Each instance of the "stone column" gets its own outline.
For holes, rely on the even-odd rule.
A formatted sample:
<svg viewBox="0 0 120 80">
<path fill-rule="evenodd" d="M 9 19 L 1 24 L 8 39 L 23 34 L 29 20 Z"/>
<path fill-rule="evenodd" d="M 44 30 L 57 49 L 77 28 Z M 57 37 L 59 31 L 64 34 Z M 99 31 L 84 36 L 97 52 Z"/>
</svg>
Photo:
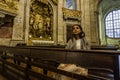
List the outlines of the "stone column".
<svg viewBox="0 0 120 80">
<path fill-rule="evenodd" d="M 17 43 L 24 43 L 25 42 L 24 39 L 24 33 L 25 35 L 24 28 L 24 21 L 25 23 L 24 18 L 24 13 L 25 9 L 24 11 L 25 4 L 24 6 L 26 0 L 22 0 L 24 1 L 20 0 L 19 3 L 18 7 L 19 5 L 18 11 L 18 15 L 16 15 L 14 19 L 13 32 L 12 38 L 10 42 L 9 43 L 10 46 L 16 46 Z"/>
<path fill-rule="evenodd" d="M 98 18 L 96 17 L 98 17 L 96 13 L 97 7 L 96 2 L 98 1 L 96 0 L 97 1 L 93 0 L 81 0 L 81 12 L 82 10 L 81 24 L 83 28 L 83 29 L 86 34 L 87 39 L 91 42 L 91 45 L 99 45 L 98 30 Z"/>
<path fill-rule="evenodd" d="M 102 26 L 106 25 L 102 22 L 104 22 L 104 16 L 100 14 L 103 14 L 102 9 L 100 9 L 99 14 L 99 27 L 100 25 L 99 30 L 100 34 L 103 34 L 101 35 L 100 35 L 100 39 L 101 45 L 107 45 L 107 39 L 105 35 L 105 27 Z"/>
<path fill-rule="evenodd" d="M 81 0 L 76 0 L 76 4 L 77 6 L 76 10 L 80 10 L 81 8 L 80 4 L 81 6 Z"/>
<path fill-rule="evenodd" d="M 81 25 L 86 35 L 87 39 L 91 40 L 91 35 L 90 31 L 91 33 L 90 26 L 90 0 L 81 0 L 81 10 L 82 14 L 81 19 Z"/>
<path fill-rule="evenodd" d="M 29 24 L 30 12 L 30 1 L 32 0 L 26 0 L 26 2 L 24 4 L 24 11 L 25 9 L 24 13 L 24 17 L 23 30 L 24 34 L 23 37 L 26 43 L 28 43 L 29 30 L 29 26 L 30 28 Z"/>
<path fill-rule="evenodd" d="M 25 0 L 22 1 L 20 0 L 19 3 L 18 15 L 15 17 L 14 22 L 13 29 L 13 33 L 12 40 L 23 40 L 23 24 L 24 20 L 23 22 L 24 16 L 24 2 Z"/>
<path fill-rule="evenodd" d="M 63 15 L 62 11 L 63 5 L 63 0 L 58 0 L 58 25 L 57 30 L 58 34 L 57 32 L 58 36 L 57 40 L 58 42 L 56 43 L 60 44 L 64 44 L 64 34 L 65 36 L 64 32 L 63 21 Z"/>
<path fill-rule="evenodd" d="M 97 4 L 99 0 L 90 0 L 90 24 L 91 30 L 90 28 L 91 32 L 91 41 L 92 45 L 99 45 L 99 36 L 98 33 L 99 35 L 99 31 L 98 18 L 98 13 L 99 15 L 98 8 L 98 4 Z"/>
</svg>

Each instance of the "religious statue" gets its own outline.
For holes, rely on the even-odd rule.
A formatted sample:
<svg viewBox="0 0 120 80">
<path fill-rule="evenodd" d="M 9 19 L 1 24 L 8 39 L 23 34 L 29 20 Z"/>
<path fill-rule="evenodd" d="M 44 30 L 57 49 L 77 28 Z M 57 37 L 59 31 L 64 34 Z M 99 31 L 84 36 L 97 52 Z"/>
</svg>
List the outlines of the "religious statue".
<svg viewBox="0 0 120 80">
<path fill-rule="evenodd" d="M 48 16 L 46 19 L 46 23 L 47 27 L 50 27 L 50 18 Z"/>
<path fill-rule="evenodd" d="M 30 30 L 31 28 L 31 34 L 32 32 L 34 37 L 38 37 L 42 34 L 41 30 L 42 32 L 43 24 L 43 19 L 41 15 L 39 14 L 34 14 L 36 15 L 31 14 L 30 23 L 30 28 L 31 26 Z"/>
<path fill-rule="evenodd" d="M 35 30 L 38 29 L 42 29 L 43 24 L 42 26 L 43 21 L 42 16 L 38 14 L 36 14 L 34 18 L 34 21 L 33 26 Z"/>
</svg>

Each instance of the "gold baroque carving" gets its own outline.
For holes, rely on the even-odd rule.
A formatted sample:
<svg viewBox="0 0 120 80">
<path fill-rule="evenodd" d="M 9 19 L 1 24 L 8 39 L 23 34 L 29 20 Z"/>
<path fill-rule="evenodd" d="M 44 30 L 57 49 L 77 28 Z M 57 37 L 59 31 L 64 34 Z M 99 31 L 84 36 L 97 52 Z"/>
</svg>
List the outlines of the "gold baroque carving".
<svg viewBox="0 0 120 80">
<path fill-rule="evenodd" d="M 58 0 L 52 0 L 52 1 L 56 6 L 58 4 Z"/>
<path fill-rule="evenodd" d="M 48 0 L 36 0 L 38 1 L 45 4 L 48 4 Z M 51 0 L 56 6 L 58 4 L 58 0 Z M 33 1 L 34 1 L 35 0 L 33 0 Z"/>
<path fill-rule="evenodd" d="M 18 4 L 19 0 L 0 0 L 0 9 L 8 11 L 16 14 L 18 10 Z"/>
<path fill-rule="evenodd" d="M 63 10 L 63 14 L 64 18 L 81 18 L 81 11 L 68 9 L 64 8 L 61 10 Z"/>
<path fill-rule="evenodd" d="M 48 0 L 37 0 L 45 4 L 48 4 Z"/>
</svg>

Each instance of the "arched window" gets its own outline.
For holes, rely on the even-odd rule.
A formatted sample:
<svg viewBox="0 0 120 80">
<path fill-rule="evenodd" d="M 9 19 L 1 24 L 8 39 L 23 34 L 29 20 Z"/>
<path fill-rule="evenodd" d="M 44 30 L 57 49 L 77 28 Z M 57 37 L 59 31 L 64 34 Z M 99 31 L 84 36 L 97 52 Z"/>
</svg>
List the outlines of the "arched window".
<svg viewBox="0 0 120 80">
<path fill-rule="evenodd" d="M 76 10 L 76 0 L 66 0 L 66 8 Z"/>
<path fill-rule="evenodd" d="M 105 28 L 106 32 L 106 36 L 113 38 L 120 38 L 120 9 L 118 10 L 114 10 L 108 13 L 105 19 L 105 26 L 106 30 Z"/>
</svg>

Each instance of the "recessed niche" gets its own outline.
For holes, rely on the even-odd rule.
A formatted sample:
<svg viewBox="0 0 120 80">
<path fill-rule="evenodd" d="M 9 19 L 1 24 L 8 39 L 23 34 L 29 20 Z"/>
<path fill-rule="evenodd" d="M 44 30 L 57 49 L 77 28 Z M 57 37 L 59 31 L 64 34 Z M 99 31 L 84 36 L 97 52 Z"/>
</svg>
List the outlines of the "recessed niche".
<svg viewBox="0 0 120 80">
<path fill-rule="evenodd" d="M 14 17 L 9 15 L 6 15 L 5 13 L 4 17 L 0 17 L 0 38 L 12 38 L 12 34 L 13 26 L 13 21 Z"/>
</svg>

